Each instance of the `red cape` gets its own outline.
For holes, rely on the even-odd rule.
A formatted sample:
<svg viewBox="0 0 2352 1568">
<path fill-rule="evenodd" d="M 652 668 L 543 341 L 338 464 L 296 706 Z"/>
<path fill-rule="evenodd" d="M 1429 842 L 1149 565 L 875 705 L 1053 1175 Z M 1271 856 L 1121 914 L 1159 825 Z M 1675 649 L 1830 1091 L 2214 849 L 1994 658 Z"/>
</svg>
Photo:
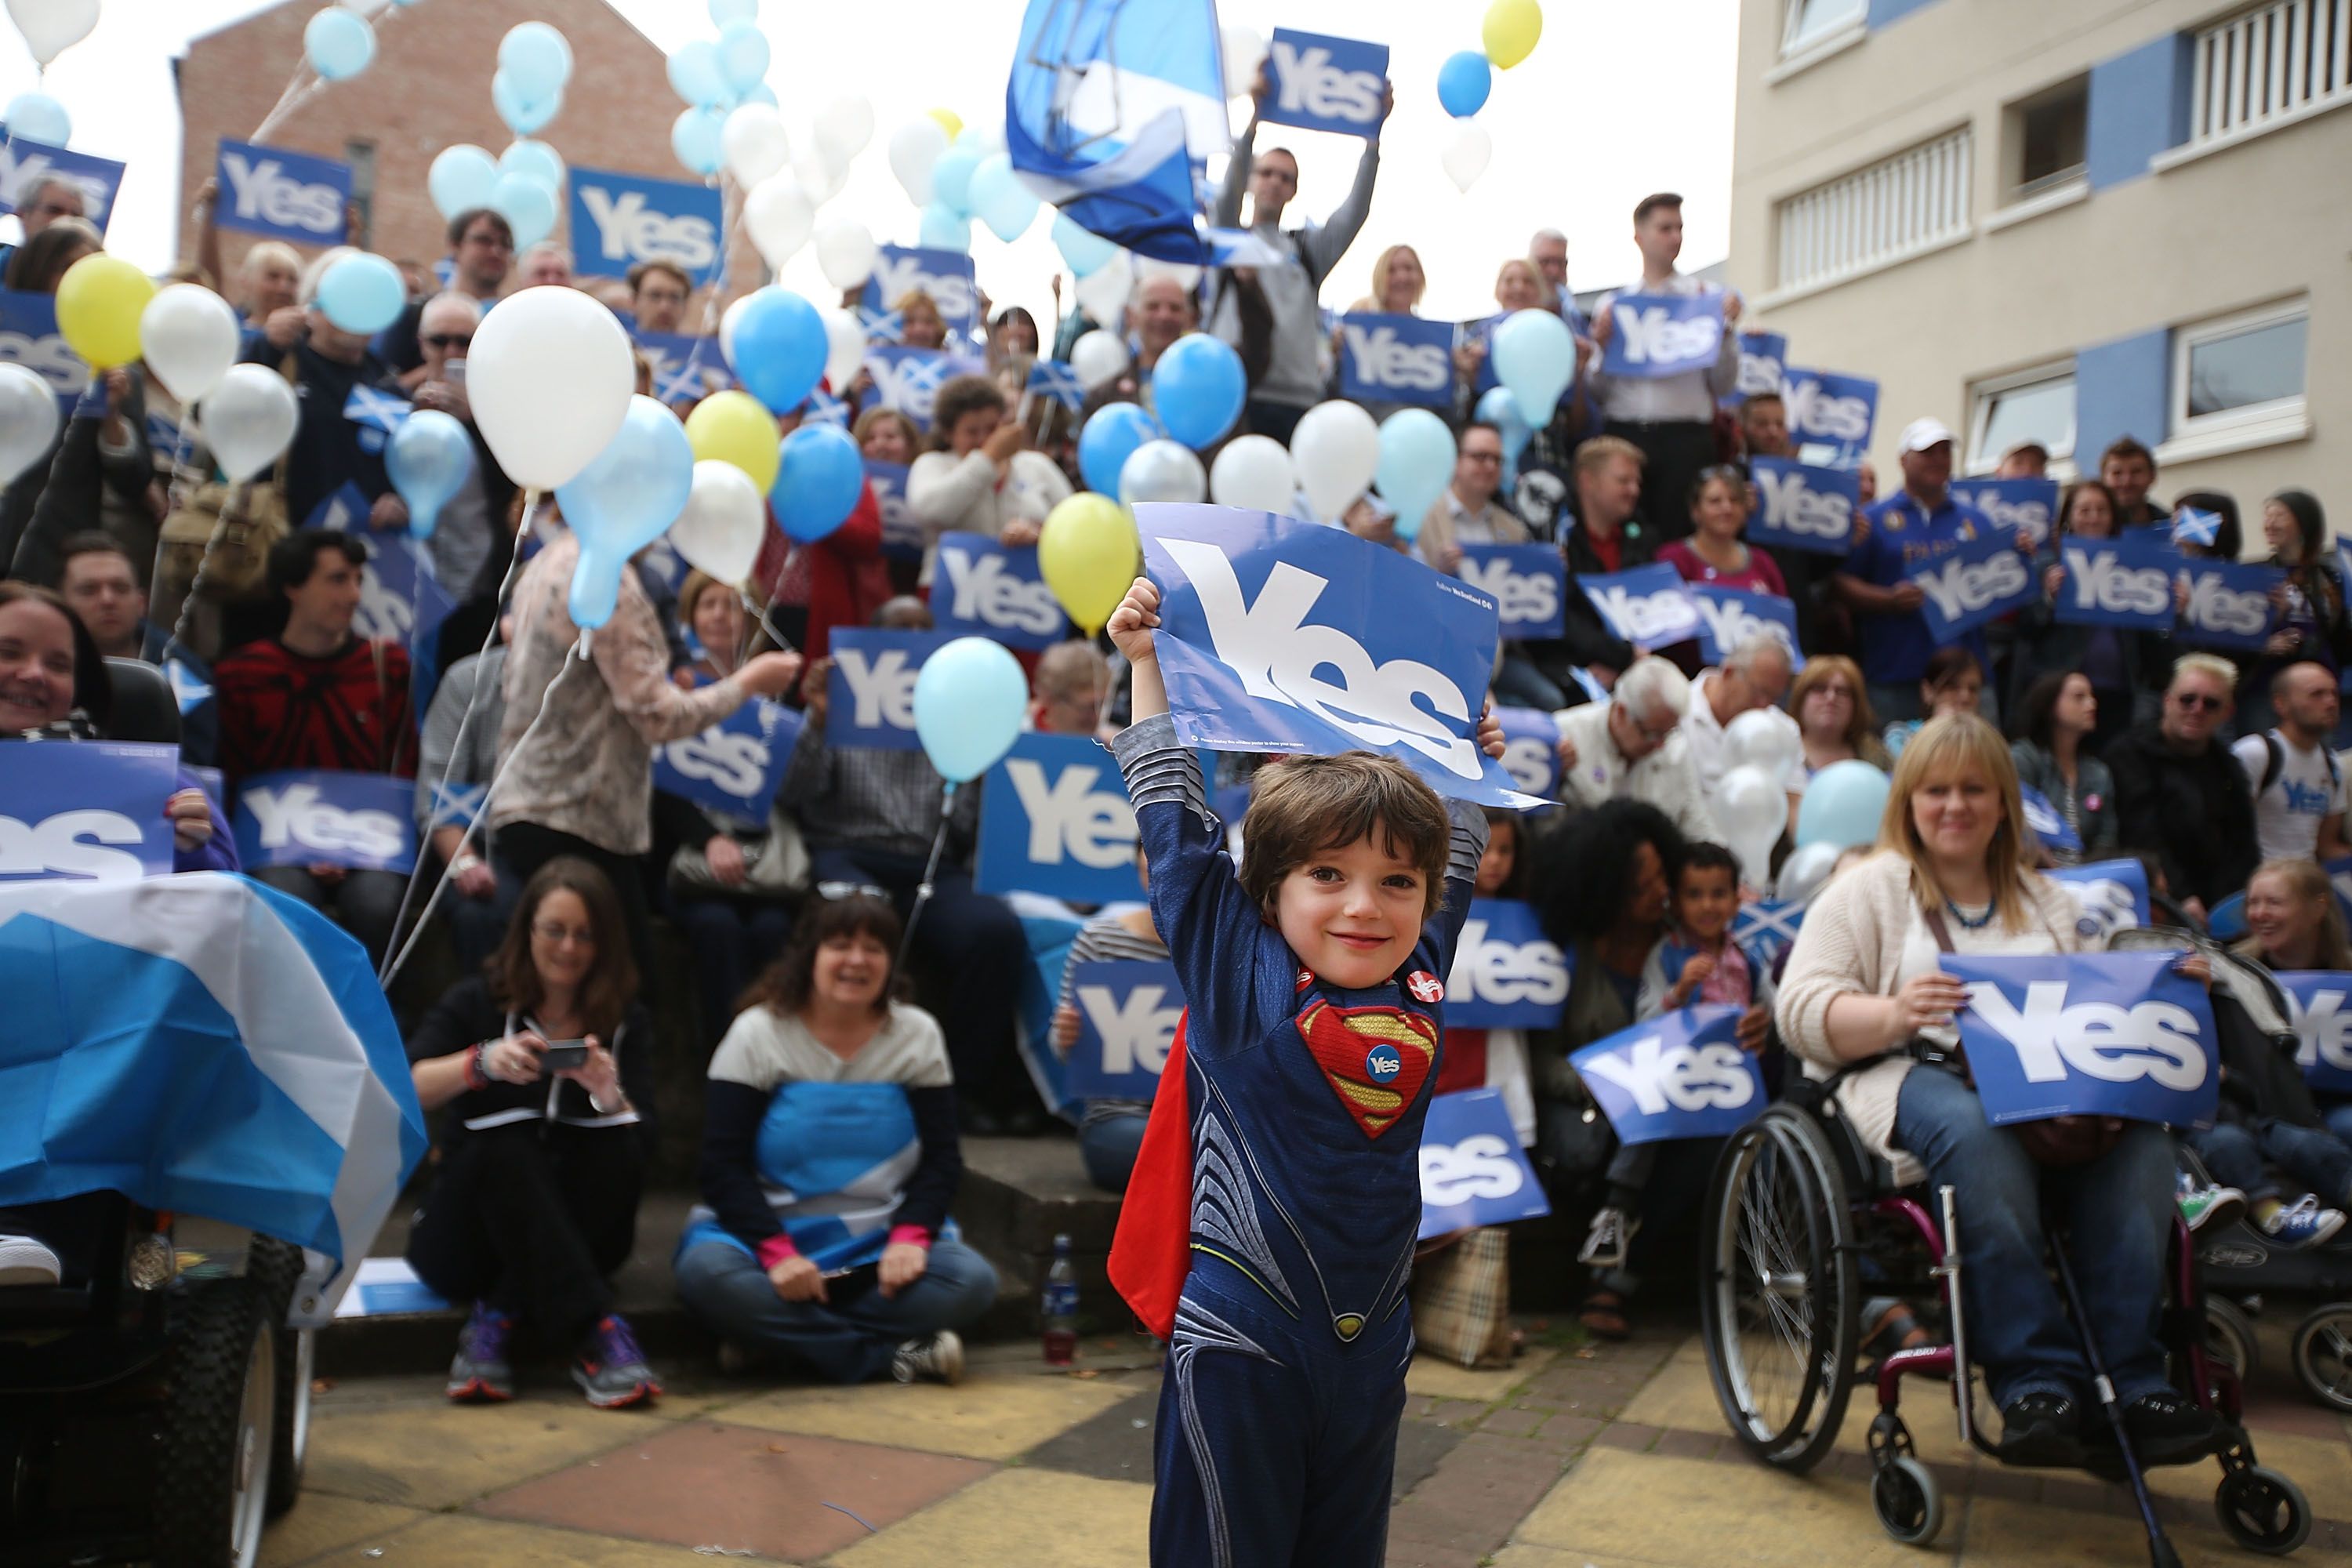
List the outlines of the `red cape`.
<svg viewBox="0 0 2352 1568">
<path fill-rule="evenodd" d="M 1190 1268 L 1190 1205 L 1193 1175 L 1189 1119 L 1186 1037 L 1189 1011 L 1181 1018 L 1168 1054 L 1136 1164 L 1124 1197 L 1108 1262 L 1109 1279 L 1145 1326 L 1162 1341 L 1171 1337 L 1178 1301 Z"/>
</svg>

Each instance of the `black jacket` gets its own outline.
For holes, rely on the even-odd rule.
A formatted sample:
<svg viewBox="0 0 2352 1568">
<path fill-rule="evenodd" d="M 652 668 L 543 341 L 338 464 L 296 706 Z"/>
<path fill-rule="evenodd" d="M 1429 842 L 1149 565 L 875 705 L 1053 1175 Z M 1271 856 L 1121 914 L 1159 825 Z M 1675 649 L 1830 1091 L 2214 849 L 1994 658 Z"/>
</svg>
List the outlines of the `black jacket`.
<svg viewBox="0 0 2352 1568">
<path fill-rule="evenodd" d="M 486 977 L 477 975 L 460 982 L 445 994 L 406 1039 L 407 1054 L 411 1063 L 445 1057 L 482 1041 L 502 1037 L 508 1031 L 508 1011 L 495 1002 Z M 503 1113 L 526 1112 L 543 1118 L 550 1114 L 550 1082 L 557 1086 L 552 1115 L 572 1121 L 595 1119 L 584 1088 L 569 1079 L 524 1084 L 493 1082 L 482 1089 L 467 1089 L 446 1106 L 442 1142 L 447 1147 L 467 1136 L 467 1122 Z M 642 1002 L 631 1002 L 613 1038 L 602 1043 L 615 1056 L 624 1090 L 639 1115 L 636 1130 L 646 1148 L 652 1147 L 654 1028 L 651 1016 Z"/>
<path fill-rule="evenodd" d="M 289 352 L 280 352 L 257 335 L 243 356 L 243 363 L 264 364 L 281 374 L 288 359 L 292 359 L 299 413 L 297 432 L 285 457 L 288 527 L 300 530 L 320 503 L 352 482 L 371 504 L 391 489 L 383 457 L 386 436 L 345 417 L 353 388 L 362 385 L 404 401 L 405 395 L 383 363 L 369 352 L 356 364 L 330 360 L 302 340 Z M 499 532 L 503 519 L 493 518 L 493 533 Z M 261 478 L 277 472 L 275 464 Z"/>
<path fill-rule="evenodd" d="M 2136 727 L 2111 744 L 2105 758 L 2114 775 L 2122 847 L 2156 855 L 2174 900 L 2200 899 L 2209 908 L 2243 888 L 2260 860 L 2250 782 L 2227 746 L 2215 740 L 2193 756 L 2173 751 L 2156 724 Z"/>
</svg>

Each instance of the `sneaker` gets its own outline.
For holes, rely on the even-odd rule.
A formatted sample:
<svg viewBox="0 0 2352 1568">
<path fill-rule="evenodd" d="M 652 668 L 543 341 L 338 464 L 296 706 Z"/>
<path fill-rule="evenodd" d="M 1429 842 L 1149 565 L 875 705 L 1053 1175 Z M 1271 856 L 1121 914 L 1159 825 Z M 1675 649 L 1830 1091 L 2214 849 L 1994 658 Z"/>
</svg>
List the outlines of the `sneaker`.
<svg viewBox="0 0 2352 1568">
<path fill-rule="evenodd" d="M 2037 1468 L 2078 1468 L 2083 1462 L 2081 1411 L 2075 1401 L 2063 1394 L 2034 1392 L 2014 1401 L 2002 1410 L 2003 1431 L 1996 1452 L 2004 1464 Z"/>
<path fill-rule="evenodd" d="M 600 1408 L 620 1408 L 658 1397 L 663 1391 L 625 1320 L 614 1314 L 602 1320 L 592 1331 L 571 1372 L 591 1405 Z"/>
<path fill-rule="evenodd" d="M 1613 1206 L 1606 1206 L 1595 1212 L 1588 1236 L 1578 1256 L 1578 1263 L 1603 1268 L 1622 1268 L 1625 1267 L 1629 1243 L 1641 1226 L 1641 1220 Z"/>
<path fill-rule="evenodd" d="M 514 1323 L 510 1318 L 491 1310 L 487 1302 L 478 1301 L 461 1336 L 445 1390 L 452 1400 L 510 1401 L 515 1395 L 512 1370 L 508 1358 L 507 1342 Z"/>
<path fill-rule="evenodd" d="M 2221 1426 L 2214 1415 L 2175 1389 L 2165 1389 L 2141 1396 L 2123 1409 L 2123 1420 L 2136 1457 L 2143 1467 L 2192 1462 L 2210 1452 Z"/>
<path fill-rule="evenodd" d="M 16 1234 L 0 1234 L 0 1287 L 55 1287 L 61 1281 L 60 1263 L 53 1251 L 36 1237 Z"/>
<path fill-rule="evenodd" d="M 2195 1186 L 2185 1182 L 2177 1196 L 2178 1206 L 2183 1220 L 2192 1234 L 2200 1234 L 2210 1226 L 2217 1230 L 2225 1229 L 2245 1215 L 2247 1205 L 2243 1192 L 2233 1187 L 2219 1186 Z"/>
<path fill-rule="evenodd" d="M 2323 1207 L 2315 1197 L 2307 1194 L 2292 1205 L 2282 1207 L 2258 1224 L 2264 1234 L 2290 1249 L 2302 1249 L 2323 1244 L 2344 1226 L 2346 1215 L 2339 1210 Z"/>
<path fill-rule="evenodd" d="M 891 1367 L 893 1377 L 901 1384 L 909 1384 L 919 1378 L 928 1378 L 951 1385 L 960 1383 L 964 1372 L 964 1352 L 961 1340 L 955 1331 L 943 1330 L 929 1337 L 907 1341 L 895 1352 Z"/>
</svg>

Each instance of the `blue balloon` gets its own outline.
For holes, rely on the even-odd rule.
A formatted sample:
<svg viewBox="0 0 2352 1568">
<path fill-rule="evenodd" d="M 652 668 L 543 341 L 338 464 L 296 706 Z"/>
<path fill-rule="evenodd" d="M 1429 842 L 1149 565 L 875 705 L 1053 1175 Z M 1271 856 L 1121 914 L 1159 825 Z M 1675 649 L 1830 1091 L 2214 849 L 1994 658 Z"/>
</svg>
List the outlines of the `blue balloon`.
<svg viewBox="0 0 2352 1568">
<path fill-rule="evenodd" d="M 433 161 L 428 173 L 428 191 L 433 203 L 445 219 L 488 205 L 501 171 L 483 149 L 467 143 L 445 148 Z"/>
<path fill-rule="evenodd" d="M 971 234 L 970 219 L 935 201 L 922 210 L 919 237 L 920 245 L 925 248 L 942 249 L 969 254 Z"/>
<path fill-rule="evenodd" d="M 733 24 L 752 22 L 756 19 L 760 0 L 708 0 L 708 12 L 713 26 L 722 30 Z"/>
<path fill-rule="evenodd" d="M 370 337 L 394 323 L 406 304 L 405 282 L 394 264 L 378 255 L 361 252 L 345 255 L 335 261 L 320 279 L 315 303 L 338 329 Z"/>
<path fill-rule="evenodd" d="M 680 47 L 667 58 L 667 78 L 677 94 L 689 106 L 708 107 L 725 103 L 730 97 L 716 43 L 699 38 Z"/>
<path fill-rule="evenodd" d="M 530 96 L 502 69 L 493 76 L 491 87 L 494 110 L 518 136 L 529 136 L 543 128 L 558 115 L 563 104 L 560 89 L 536 98 Z"/>
<path fill-rule="evenodd" d="M 305 58 L 320 77 L 328 81 L 341 81 L 359 75 L 372 62 L 377 47 L 373 30 L 367 21 L 350 10 L 331 5 L 316 13 L 304 27 Z"/>
<path fill-rule="evenodd" d="M 71 132 L 71 118 L 63 105 L 51 96 L 30 90 L 11 100 L 0 120 L 5 122 L 8 138 L 13 141 L 26 141 L 58 148 L 67 147 Z"/>
<path fill-rule="evenodd" d="M 1492 86 L 1492 66 L 1483 52 L 1465 50 L 1449 57 L 1440 68 L 1437 86 L 1438 99 L 1447 113 L 1458 119 L 1475 115 L 1487 101 Z"/>
<path fill-rule="evenodd" d="M 1798 813 L 1796 844 L 1800 848 L 1819 841 L 1847 847 L 1870 844 L 1876 839 L 1890 785 L 1887 774 L 1867 762 L 1852 759 L 1826 765 L 1810 779 Z"/>
<path fill-rule="evenodd" d="M 516 247 L 518 252 L 547 237 L 554 229 L 558 212 L 554 193 L 531 174 L 518 171 L 501 174 L 492 188 L 488 205 L 507 220 Z"/>
<path fill-rule="evenodd" d="M 1394 530 L 1400 539 L 1409 543 L 1416 537 L 1425 516 L 1451 479 L 1455 466 L 1456 442 L 1443 419 L 1426 408 L 1407 408 L 1393 414 L 1380 426 L 1376 483 L 1382 497 L 1396 512 Z"/>
<path fill-rule="evenodd" d="M 463 424 L 450 414 L 430 409 L 415 411 L 404 419 L 386 445 L 383 460 L 389 479 L 409 510 L 409 534 L 419 541 L 429 538 L 437 523 L 440 510 L 456 496 L 473 469 L 476 458 L 472 442 Z"/>
<path fill-rule="evenodd" d="M 1549 425 L 1559 399 L 1573 380 L 1577 354 L 1572 336 L 1561 318 L 1549 310 L 1529 309 L 1514 311 L 1496 326 L 1490 337 L 1489 355 L 1498 380 L 1511 390 L 1528 423 L 1538 427 Z"/>
<path fill-rule="evenodd" d="M 837 425 L 803 425 L 782 440 L 778 477 L 770 493 L 773 513 L 788 536 L 803 543 L 813 543 L 835 531 L 857 506 L 865 486 L 864 458 L 854 437 Z"/>
<path fill-rule="evenodd" d="M 731 94 L 739 97 L 761 82 L 771 62 L 771 49 L 768 40 L 755 24 L 740 21 L 723 27 L 717 42 L 718 59 L 722 76 Z"/>
<path fill-rule="evenodd" d="M 821 380 L 828 352 L 828 337 L 822 314 L 802 296 L 771 285 L 755 291 L 741 306 L 734 331 L 732 362 L 741 385 L 771 411 L 782 414 L 799 407 Z"/>
<path fill-rule="evenodd" d="M 1489 389 L 1480 399 L 1475 411 L 1477 419 L 1496 426 L 1500 436 L 1507 461 L 1514 464 L 1530 439 L 1533 433 L 1514 395 L 1507 387 L 1496 386 Z"/>
<path fill-rule="evenodd" d="M 545 22 L 533 21 L 518 24 L 503 37 L 498 53 L 498 68 L 524 101 L 538 102 L 559 95 L 570 78 L 573 64 L 572 51 L 561 32 Z"/>
<path fill-rule="evenodd" d="M 1008 154 L 997 152 L 982 160 L 971 178 L 969 192 L 973 215 L 982 220 L 1000 240 L 1009 243 L 1018 238 L 1034 223 L 1042 201 L 1014 173 Z"/>
<path fill-rule="evenodd" d="M 1242 413 L 1247 392 L 1245 373 L 1237 353 L 1230 345 L 1205 333 L 1195 331 L 1181 337 L 1161 354 L 1151 374 L 1153 407 L 1171 437 L 1195 450 L 1207 447 L 1227 434 Z"/>
<path fill-rule="evenodd" d="M 1081 429 L 1078 445 L 1082 474 L 1089 489 L 1113 497 L 1118 496 L 1119 477 L 1129 458 L 1146 442 L 1161 437 L 1163 431 L 1151 415 L 1134 403 L 1109 403 L 1088 417 Z"/>
<path fill-rule="evenodd" d="M 1058 213 L 1051 227 L 1052 237 L 1065 260 L 1068 262 L 1075 275 L 1083 279 L 1109 263 L 1118 253 L 1119 247 L 1113 242 L 1103 238 L 1084 228 L 1065 213 Z"/>
<path fill-rule="evenodd" d="M 621 577 L 631 557 L 660 537 L 685 509 L 690 493 L 695 458 L 691 443 L 677 416 L 651 396 L 635 395 L 618 432 L 585 469 L 556 492 L 564 520 L 580 542 L 580 554 L 569 590 L 568 605 L 573 624 L 586 630 L 605 625 L 616 605 Z"/>
<path fill-rule="evenodd" d="M 933 163 L 932 184 L 934 205 L 945 207 L 958 216 L 968 218 L 974 213 L 971 192 L 972 178 L 983 157 L 982 152 L 974 146 L 951 145 Z"/>
<path fill-rule="evenodd" d="M 566 171 L 564 162 L 552 147 L 543 142 L 523 139 L 511 142 L 499 157 L 497 166 L 500 174 L 521 173 L 540 182 L 552 194 L 559 195 L 563 187 Z"/>
<path fill-rule="evenodd" d="M 1027 683 L 1012 652 L 992 639 L 966 636 L 947 643 L 930 655 L 917 678 L 912 703 L 919 740 L 935 769 L 950 784 L 961 784 L 979 776 L 1004 756 L 1019 734 L 1028 700 Z"/>
<path fill-rule="evenodd" d="M 780 100 L 772 89 L 763 81 L 743 94 L 738 103 L 761 103 L 771 107 L 780 107 Z"/>
<path fill-rule="evenodd" d="M 673 150 L 681 164 L 698 176 L 707 177 L 716 174 L 723 163 L 723 131 L 727 111 L 715 107 L 692 107 L 683 110 L 673 123 L 671 136 Z"/>
</svg>

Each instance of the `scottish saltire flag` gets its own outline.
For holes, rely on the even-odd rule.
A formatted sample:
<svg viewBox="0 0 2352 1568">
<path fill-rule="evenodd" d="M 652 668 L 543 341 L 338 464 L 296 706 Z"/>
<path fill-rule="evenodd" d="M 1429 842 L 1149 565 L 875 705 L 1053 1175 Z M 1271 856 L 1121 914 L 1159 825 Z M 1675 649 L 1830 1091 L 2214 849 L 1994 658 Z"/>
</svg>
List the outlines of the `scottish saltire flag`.
<svg viewBox="0 0 2352 1568">
<path fill-rule="evenodd" d="M 1049 397 L 1075 415 L 1084 403 L 1085 392 L 1073 367 L 1065 362 L 1054 360 L 1039 360 L 1031 368 L 1024 389 L 1032 396 Z"/>
<path fill-rule="evenodd" d="M 1068 215 L 1079 226 L 1128 250 L 1170 261 L 1201 264 L 1212 258 L 1199 231 L 1204 160 L 1232 148 L 1214 0 L 1160 0 L 1146 6 L 1119 0 L 1029 0 L 1005 93 L 1004 132 L 1010 160 L 1030 187 Z"/>
<path fill-rule="evenodd" d="M 718 339 L 679 334 L 642 332 L 635 335 L 636 346 L 653 366 L 653 397 L 666 405 L 698 403 L 702 398 L 733 384 Z"/>
<path fill-rule="evenodd" d="M 2021 784 L 2021 799 L 2026 824 L 2043 846 L 2054 850 L 2081 853 L 2083 844 L 2078 832 L 2066 823 L 2063 816 L 2046 795 L 2032 786 Z"/>
<path fill-rule="evenodd" d="M 175 651 L 164 658 L 160 666 L 171 685 L 178 709 L 184 719 L 215 700 L 215 693 L 207 670 L 204 670 L 193 656 Z M 177 651 L 178 644 L 170 645 Z"/>
<path fill-rule="evenodd" d="M 880 405 L 903 413 L 925 432 L 929 430 L 933 405 L 940 386 L 967 365 L 944 351 L 890 346 L 870 349 L 863 366 L 873 382 Z"/>
<path fill-rule="evenodd" d="M 1402 555 L 1339 531 L 1234 508 L 1146 502 L 1135 509 L 1149 573 L 1162 586 L 1162 626 L 1155 637 L 1177 731 L 1183 743 L 1217 750 L 1318 755 L 1366 748 L 1410 765 L 1442 794 L 1477 803 L 1518 807 L 1535 805 L 1475 742 L 1475 727 L 1499 642 L 1494 601 Z"/>
<path fill-rule="evenodd" d="M 1427 1110 L 1419 1157 L 1423 1210 L 1418 1234 L 1422 1239 L 1479 1226 L 1498 1225 L 1549 1214 L 1548 1200 L 1520 1145 L 1499 1089 L 1479 1089 L 1433 1097 Z"/>
<path fill-rule="evenodd" d="M 1804 917 L 1804 906 L 1800 900 L 1758 900 L 1742 904 L 1734 916 L 1730 931 L 1731 939 L 1744 949 L 1760 952 L 1768 963 L 1777 960 L 1779 954 L 1792 946 Z"/>
<path fill-rule="evenodd" d="M 2146 868 L 2137 859 L 2121 858 L 2076 866 L 2052 868 L 2042 873 L 2063 886 L 2078 905 L 2077 933 L 2087 942 L 2103 941 L 2120 930 L 2148 924 L 2152 914 Z"/>
<path fill-rule="evenodd" d="M 383 437 L 395 433 L 411 411 L 412 405 L 394 395 L 364 385 L 353 385 L 343 410 L 343 416 L 350 422 Z M 373 449 L 382 449 L 380 442 Z"/>
<path fill-rule="evenodd" d="M 251 1228 L 307 1248 L 311 1267 L 294 1300 L 299 1321 L 324 1322 L 351 1278 L 340 1265 L 364 1254 L 427 1143 L 400 1035 L 362 947 L 327 919 L 293 899 L 233 874 L 202 873 L 108 884 L 47 882 L 0 887 L 0 986 L 10 998 L 9 1048 L 0 1062 L 0 1205 L 30 1205 L 101 1190 L 121 1191 L 138 1204 Z"/>
<path fill-rule="evenodd" d="M 1609 307 L 1614 327 L 1603 350 L 1603 369 L 1609 376 L 1637 379 L 1663 378 L 1711 368 L 1720 356 L 1726 296 L 1717 290 L 1690 296 L 1627 294 L 1616 297 Z"/>
<path fill-rule="evenodd" d="M 1470 907 L 1445 984 L 1445 1020 L 1448 1027 L 1483 1028 L 1498 1027 L 1548 1028 L 1559 1024 L 1569 991 L 1573 958 L 1545 934 L 1534 907 L 1518 900 L 1475 899 Z"/>
<path fill-rule="evenodd" d="M 826 424 L 845 427 L 850 424 L 848 405 L 823 388 L 814 390 L 802 407 L 803 424 Z"/>
<path fill-rule="evenodd" d="M 902 315 L 898 311 L 873 308 L 861 304 L 856 308 L 857 318 L 869 344 L 898 344 L 902 339 L 904 327 Z"/>
<path fill-rule="evenodd" d="M 2174 971 L 2179 953 L 2136 952 L 2021 957 L 1946 954 L 1941 967 L 1963 983 L 1969 999 L 1958 1016 L 1960 1041 L 1990 1122 L 1999 1125 L 2071 1115 L 2100 1115 L 2184 1127 L 2211 1126 L 2217 1103 L 2219 1075 L 2213 1015 L 2203 985 Z"/>
<path fill-rule="evenodd" d="M 470 784 L 445 782 L 432 785 L 429 800 L 429 826 L 434 828 L 452 825 L 469 830 L 488 800 L 488 783 Z"/>
<path fill-rule="evenodd" d="M 2219 513 L 2185 507 L 2176 509 L 2169 535 L 2176 545 L 2193 545 L 2208 548 L 2217 548 L 2222 519 Z"/>
<path fill-rule="evenodd" d="M 1570 1054 L 1570 1060 L 1622 1144 L 1728 1135 L 1760 1113 L 1769 1100 L 1757 1062 L 1737 1041 L 1737 1025 L 1744 1009 L 1729 1005 L 1701 1005 L 1646 1020 Z"/>
<path fill-rule="evenodd" d="M 1079 1037 L 1066 1058 L 1068 1093 L 1076 1100 L 1119 1099 L 1150 1102 L 1153 1098 L 1186 1003 L 1172 963 L 1147 961 L 1082 962 L 1071 973 L 1070 997 L 1079 1015 Z"/>
<path fill-rule="evenodd" d="M 8 746 L 5 768 L 0 768 L 0 888 L 28 878 L 110 882 L 172 873 L 174 862 L 173 833 L 163 808 L 174 787 L 179 748 L 172 744 L 91 741 L 74 742 L 21 742 Z"/>
<path fill-rule="evenodd" d="M 1698 635 L 1702 625 L 1700 615 L 1675 567 L 1663 562 L 1613 574 L 1582 575 L 1577 580 L 1584 595 L 1617 635 L 1642 649 L 1654 650 Z"/>
<path fill-rule="evenodd" d="M 1250 230 L 1211 226 L 1206 231 L 1213 265 L 1219 267 L 1259 267 L 1282 265 L 1291 258 Z"/>
<path fill-rule="evenodd" d="M 2352 1095 L 2352 1010 L 2347 1007 L 2347 997 L 2352 997 L 2352 975 L 2338 972 L 2284 972 L 2275 975 L 2291 1000 L 2300 1043 L 2296 1059 L 2307 1082 L 2315 1089 L 2334 1095 Z"/>
</svg>

